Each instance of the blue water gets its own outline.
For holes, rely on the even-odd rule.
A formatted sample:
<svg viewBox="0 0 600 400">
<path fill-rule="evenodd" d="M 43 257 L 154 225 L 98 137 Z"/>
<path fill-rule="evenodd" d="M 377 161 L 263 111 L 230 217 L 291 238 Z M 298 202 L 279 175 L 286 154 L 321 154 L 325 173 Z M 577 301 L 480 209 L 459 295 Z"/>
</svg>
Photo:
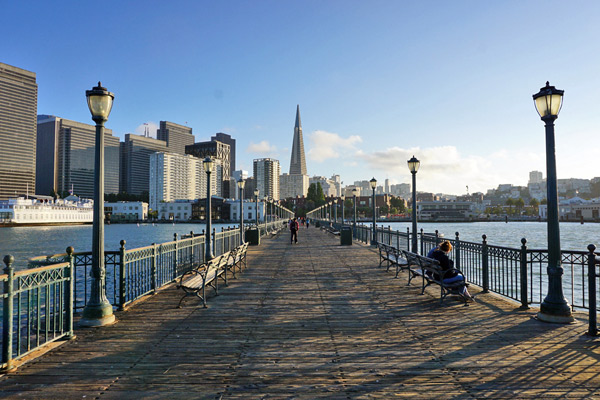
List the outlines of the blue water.
<svg viewBox="0 0 600 400">
<path fill-rule="evenodd" d="M 92 225 L 78 225 L 74 226 L 13 227 L 0 227 L 0 260 L 9 253 L 15 257 L 15 267 L 20 268 L 24 266 L 29 258 L 38 256 L 65 253 L 67 247 L 73 246 L 76 252 L 91 251 L 92 239 Z M 151 244 L 172 241 L 174 232 L 180 235 L 188 234 L 192 231 L 199 233 L 206 228 L 204 224 L 149 224 L 114 224 L 105 226 L 105 250 L 119 250 L 121 239 L 126 241 L 126 248 L 131 249 L 146 246 Z M 212 224 L 219 232 L 222 227 L 237 226 L 233 224 Z"/>
</svg>

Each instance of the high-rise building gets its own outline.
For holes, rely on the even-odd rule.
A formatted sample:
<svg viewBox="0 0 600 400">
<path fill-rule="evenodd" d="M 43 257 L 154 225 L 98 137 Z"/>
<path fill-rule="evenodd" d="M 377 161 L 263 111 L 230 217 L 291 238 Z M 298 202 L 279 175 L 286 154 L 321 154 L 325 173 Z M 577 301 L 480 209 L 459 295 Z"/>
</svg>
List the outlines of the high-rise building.
<svg viewBox="0 0 600 400">
<path fill-rule="evenodd" d="M 203 160 L 191 155 L 183 155 L 172 153 L 157 152 L 150 155 L 150 185 L 149 198 L 150 208 L 157 210 L 158 205 L 161 201 L 168 202 L 179 200 L 192 200 L 202 198 L 206 198 L 207 186 L 207 175 L 203 166 Z M 211 195 L 221 197 L 222 165 L 220 160 L 215 160 L 215 166 L 211 176 Z"/>
<path fill-rule="evenodd" d="M 149 137 L 132 134 L 125 134 L 125 142 L 121 142 L 121 161 L 120 192 L 126 192 L 129 194 L 140 195 L 145 192 L 149 192 L 149 185 L 150 155 L 156 152 L 168 152 L 166 141 L 156 139 Z"/>
<path fill-rule="evenodd" d="M 208 157 L 220 160 L 222 167 L 223 165 L 222 184 L 222 195 L 227 198 L 230 197 L 230 187 L 229 189 L 231 175 L 230 164 L 230 147 L 228 144 L 218 141 L 212 140 L 214 141 L 199 142 L 191 145 L 187 145 L 184 153 L 189 154 L 201 159 Z"/>
<path fill-rule="evenodd" d="M 229 155 L 229 160 L 230 164 L 229 171 L 236 171 L 236 140 L 229 135 L 224 133 L 217 133 L 216 135 L 211 137 L 211 141 L 218 141 L 229 145 L 230 150 Z"/>
<path fill-rule="evenodd" d="M 531 171 L 529 174 L 529 183 L 537 184 L 542 183 L 543 180 L 543 176 L 542 172 L 538 171 Z"/>
<path fill-rule="evenodd" d="M 390 182 L 388 178 L 385 179 L 384 193 L 385 193 L 389 194 L 390 192 Z"/>
<path fill-rule="evenodd" d="M 166 141 L 169 152 L 185 155 L 185 147 L 188 145 L 194 144 L 195 140 L 192 132 L 192 128 L 166 121 L 160 121 L 160 125 L 157 131 L 157 139 Z"/>
<path fill-rule="evenodd" d="M 279 179 L 280 179 L 280 198 L 283 199 L 301 197 L 306 197 L 308 191 L 309 183 L 309 179 L 308 175 L 294 175 L 282 174 Z"/>
<path fill-rule="evenodd" d="M 279 187 L 280 165 L 279 161 L 271 158 L 264 158 L 262 159 L 255 159 L 253 163 L 254 171 L 255 184 L 260 193 L 259 194 L 262 198 L 267 197 L 274 199 L 279 199 Z"/>
<path fill-rule="evenodd" d="M 36 126 L 37 104 L 37 88 L 36 73 L 5 64 L 0 62 L 0 200 L 5 200 L 18 194 L 33 193 L 36 183 Z"/>
<path fill-rule="evenodd" d="M 38 194 L 50 195 L 53 191 L 57 193 L 65 193 L 73 189 L 73 193 L 81 197 L 93 198 L 94 191 L 95 148 L 96 126 L 77 122 L 54 116 L 44 115 L 39 115 L 37 123 L 37 158 L 36 173 L 37 177 L 36 190 Z M 104 188 L 104 193 L 117 193 L 119 189 L 120 149 L 119 138 L 112 135 L 112 129 L 105 129 L 104 138 L 105 145 Z"/>
<path fill-rule="evenodd" d="M 296 123 L 295 121 L 294 133 L 291 157 L 289 175 L 306 175 L 307 173 L 304 148 L 302 131 L 299 108 L 297 104 Z"/>
<path fill-rule="evenodd" d="M 239 200 L 240 196 L 240 191 L 237 186 L 237 182 L 241 179 L 247 181 L 249 175 L 248 171 L 244 170 L 238 170 L 232 172 L 232 176 L 230 182 L 230 194 L 232 194 L 231 198 Z M 247 198 L 245 195 L 245 189 L 242 194 L 242 198 Z"/>
</svg>

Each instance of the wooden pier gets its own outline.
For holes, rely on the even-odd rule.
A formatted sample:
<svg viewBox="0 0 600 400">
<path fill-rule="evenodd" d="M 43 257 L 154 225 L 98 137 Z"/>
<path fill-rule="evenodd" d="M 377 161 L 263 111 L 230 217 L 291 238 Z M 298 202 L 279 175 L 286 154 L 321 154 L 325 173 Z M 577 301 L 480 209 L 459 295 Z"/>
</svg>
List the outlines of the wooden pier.
<svg viewBox="0 0 600 400">
<path fill-rule="evenodd" d="M 378 255 L 367 245 L 339 246 L 339 238 L 312 228 L 299 231 L 299 244 L 291 246 L 286 232 L 249 250 L 248 268 L 208 300 L 209 308 L 202 308 L 200 299 L 188 298 L 181 309 L 176 308 L 182 293 L 172 286 L 118 314 L 118 323 L 110 327 L 76 330 L 77 338 L 0 378 L 0 398 L 81 399 L 315 399 L 420 398 L 424 399 L 541 398 L 600 398 L 600 339 L 586 336 L 585 314 L 576 314 L 577 324 L 557 325 L 536 321 L 535 310 L 519 310 L 517 305 L 490 294 L 476 293 L 476 302 L 467 305 L 451 297 L 440 306 L 437 287 L 421 295 L 418 281 L 408 287 L 406 273 L 397 279 L 378 266 Z"/>
</svg>

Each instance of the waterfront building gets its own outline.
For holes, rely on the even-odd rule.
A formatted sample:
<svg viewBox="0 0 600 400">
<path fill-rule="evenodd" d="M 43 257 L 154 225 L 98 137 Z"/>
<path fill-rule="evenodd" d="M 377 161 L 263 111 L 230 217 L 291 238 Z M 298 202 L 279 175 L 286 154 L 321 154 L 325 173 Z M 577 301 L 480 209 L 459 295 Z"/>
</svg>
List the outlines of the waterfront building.
<svg viewBox="0 0 600 400">
<path fill-rule="evenodd" d="M 44 195 L 50 195 L 54 193 L 72 192 L 82 197 L 93 198 L 94 194 L 95 142 L 96 130 L 95 126 L 49 115 L 39 115 L 37 119 L 36 193 Z M 120 146 L 119 138 L 112 135 L 112 129 L 105 129 L 104 136 L 105 148 L 104 193 L 119 193 Z"/>
<path fill-rule="evenodd" d="M 184 155 L 172 153 L 164 153 L 158 152 L 150 155 L 150 178 L 149 205 L 152 210 L 157 210 L 160 202 L 171 202 L 177 200 L 194 200 L 206 197 L 207 187 L 207 175 L 203 167 L 203 160 L 190 155 Z M 215 196 L 221 196 L 222 166 L 220 160 L 215 160 L 215 169 L 211 174 L 211 193 Z"/>
<path fill-rule="evenodd" d="M 121 170 L 120 181 L 120 192 L 126 192 L 129 194 L 140 195 L 145 192 L 149 193 L 149 185 L 150 155 L 156 152 L 168 152 L 167 145 L 165 141 L 130 133 L 125 135 L 125 141 L 120 143 L 120 151 L 121 161 L 120 166 Z"/>
<path fill-rule="evenodd" d="M 297 105 L 296 119 L 295 123 L 291 157 L 289 175 L 307 175 L 307 170 L 306 165 L 304 148 L 302 131 L 299 108 L 299 105 Z"/>
<path fill-rule="evenodd" d="M 476 217 L 478 214 L 478 208 L 476 203 L 468 201 L 421 201 L 417 203 L 417 212 L 419 220 L 428 221 L 458 221 L 469 220 Z"/>
<path fill-rule="evenodd" d="M 2 63 L 0 63 L 0 196 L 0 200 L 6 200 L 12 197 L 34 191 L 36 184 L 36 131 L 37 97 L 38 87 L 36 81 L 36 73 Z"/>
<path fill-rule="evenodd" d="M 203 160 L 206 157 L 210 157 L 215 160 L 220 160 L 222 168 L 221 192 L 224 197 L 230 197 L 230 179 L 231 175 L 230 164 L 230 145 L 213 139 L 212 141 L 200 142 L 185 146 L 185 154 L 189 154 Z"/>
<path fill-rule="evenodd" d="M 254 167 L 254 175 L 256 187 L 260 192 L 259 196 L 264 197 L 266 196 L 276 200 L 280 198 L 279 190 L 280 191 L 279 181 L 280 173 L 280 164 L 278 160 L 267 158 L 255 159 L 253 163 Z"/>
<path fill-rule="evenodd" d="M 258 205 L 252 200 L 243 200 L 243 210 L 245 223 L 250 224 L 254 224 L 256 220 L 256 214 L 258 211 L 258 218 L 259 222 L 262 222 L 264 218 L 265 203 L 260 201 L 259 200 Z M 229 220 L 234 221 L 239 221 L 240 204 L 239 200 L 237 201 L 230 200 L 225 202 L 229 204 L 230 215 L 229 216 Z"/>
<path fill-rule="evenodd" d="M 222 221 L 226 221 L 230 220 L 230 203 L 221 197 L 214 197 L 213 195 L 211 203 L 211 220 L 216 221 L 220 220 Z M 192 220 L 197 221 L 206 221 L 206 200 L 199 200 L 192 203 Z"/>
<path fill-rule="evenodd" d="M 166 121 L 160 121 L 159 129 L 157 131 L 157 139 L 167 142 L 168 152 L 182 155 L 186 154 L 185 150 L 185 146 L 194 144 L 195 140 L 192 132 L 192 128 Z"/>
<path fill-rule="evenodd" d="M 285 174 L 280 175 L 280 198 L 283 199 L 301 197 L 305 197 L 308 192 L 309 183 L 309 179 L 308 175 L 290 175 L 283 173 Z"/>
<path fill-rule="evenodd" d="M 148 220 L 148 203 L 139 201 L 135 201 L 131 202 L 127 201 L 122 201 L 118 202 L 104 202 L 104 213 L 111 222 L 131 222 Z"/>
<path fill-rule="evenodd" d="M 29 198 L 21 197 L 0 201 L 0 225 L 20 226 L 35 225 L 54 225 L 85 224 L 93 222 L 93 200 L 89 199 L 83 199 L 76 196 L 70 196 L 64 199 L 55 199 L 49 196 L 30 196 Z"/>
<path fill-rule="evenodd" d="M 162 202 L 157 205 L 156 211 L 158 211 L 158 220 L 181 221 L 189 221 L 192 217 L 192 207 L 196 200 L 178 200 L 172 201 Z"/>
</svg>

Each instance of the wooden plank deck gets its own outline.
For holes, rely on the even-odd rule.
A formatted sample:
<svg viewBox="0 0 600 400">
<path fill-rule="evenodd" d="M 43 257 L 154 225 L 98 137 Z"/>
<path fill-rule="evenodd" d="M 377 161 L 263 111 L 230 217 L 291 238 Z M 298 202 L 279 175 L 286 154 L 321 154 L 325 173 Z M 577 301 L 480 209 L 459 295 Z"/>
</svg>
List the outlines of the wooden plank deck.
<svg viewBox="0 0 600 400">
<path fill-rule="evenodd" d="M 78 330 L 76 339 L 21 367 L 16 372 L 0 377 L 0 398 L 173 399 L 205 398 L 210 399 L 312 399 L 421 398 L 425 399 L 538 398 L 600 398 L 600 339 L 587 337 L 585 320 L 569 326 L 540 323 L 533 318 L 536 310 L 520 311 L 516 306 L 490 294 L 478 294 L 476 302 L 467 306 L 451 297 L 440 307 L 435 287 L 421 297 L 417 285 L 406 287 L 406 273 L 397 279 L 377 266 L 378 255 L 366 245 L 339 246 L 339 239 L 313 228 L 299 232 L 299 245 L 290 245 L 286 234 L 249 249 L 248 268 L 208 300 L 209 309 L 202 309 L 200 299 L 188 298 L 181 309 L 175 308 L 182 293 L 171 287 L 117 315 L 119 322 L 111 327 Z"/>
</svg>

